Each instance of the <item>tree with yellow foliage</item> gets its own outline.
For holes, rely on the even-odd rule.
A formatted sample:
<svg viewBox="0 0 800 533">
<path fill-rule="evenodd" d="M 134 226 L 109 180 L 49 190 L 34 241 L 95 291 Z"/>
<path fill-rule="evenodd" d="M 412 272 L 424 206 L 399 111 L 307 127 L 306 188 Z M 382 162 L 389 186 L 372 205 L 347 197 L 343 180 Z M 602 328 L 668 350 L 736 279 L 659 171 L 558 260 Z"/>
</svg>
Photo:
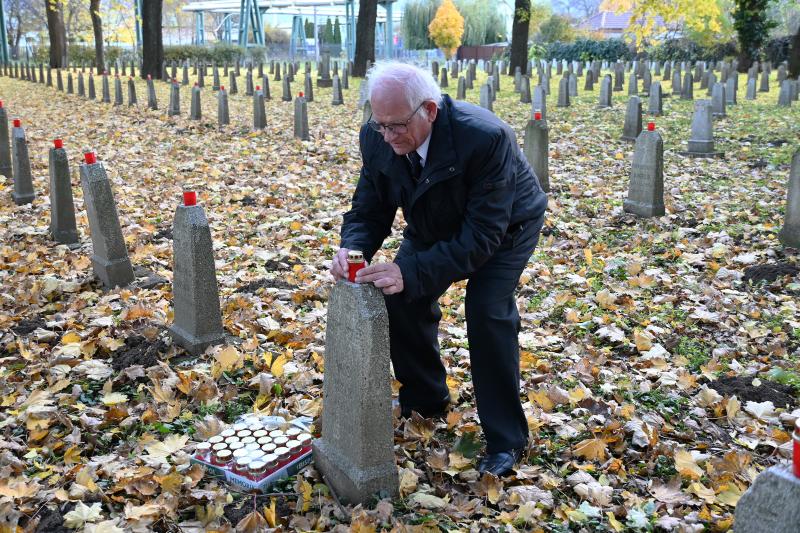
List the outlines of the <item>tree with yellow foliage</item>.
<svg viewBox="0 0 800 533">
<path fill-rule="evenodd" d="M 642 46 L 645 41 L 655 33 L 657 17 L 660 17 L 669 28 L 683 23 L 686 28 L 699 34 L 720 32 L 722 15 L 717 0 L 603 0 L 600 6 L 600 11 L 612 11 L 616 13 L 631 12 L 630 27 L 634 37 L 637 48 Z"/>
<path fill-rule="evenodd" d="M 430 37 L 433 41 L 444 53 L 447 59 L 450 59 L 460 45 L 464 30 L 464 19 L 454 4 L 452 0 L 444 0 L 441 5 L 437 10 L 434 18 L 429 25 L 428 29 Z"/>
</svg>

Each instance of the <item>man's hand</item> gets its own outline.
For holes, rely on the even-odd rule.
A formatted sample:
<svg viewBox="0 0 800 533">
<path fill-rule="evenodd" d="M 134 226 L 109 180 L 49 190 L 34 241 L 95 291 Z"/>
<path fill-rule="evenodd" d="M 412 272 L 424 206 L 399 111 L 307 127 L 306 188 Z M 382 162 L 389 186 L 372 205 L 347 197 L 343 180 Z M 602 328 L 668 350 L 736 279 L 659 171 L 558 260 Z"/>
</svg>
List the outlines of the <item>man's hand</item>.
<svg viewBox="0 0 800 533">
<path fill-rule="evenodd" d="M 402 292 L 404 288 L 402 274 L 398 265 L 394 263 L 379 263 L 366 267 L 358 271 L 355 279 L 356 283 L 364 283 L 373 282 L 374 286 L 381 289 L 383 293 L 387 295 L 396 294 Z"/>
<path fill-rule="evenodd" d="M 330 273 L 334 280 L 337 281 L 340 279 L 347 279 L 348 277 L 349 268 L 347 260 L 349 249 L 345 248 L 340 248 L 333 258 Z"/>
</svg>

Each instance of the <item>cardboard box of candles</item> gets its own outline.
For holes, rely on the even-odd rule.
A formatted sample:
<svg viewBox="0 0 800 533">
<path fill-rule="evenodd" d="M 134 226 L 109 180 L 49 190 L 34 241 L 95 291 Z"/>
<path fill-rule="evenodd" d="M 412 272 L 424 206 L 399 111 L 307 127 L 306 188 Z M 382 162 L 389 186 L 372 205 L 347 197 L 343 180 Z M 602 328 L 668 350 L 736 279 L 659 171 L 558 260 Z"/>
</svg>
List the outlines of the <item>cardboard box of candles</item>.
<svg viewBox="0 0 800 533">
<path fill-rule="evenodd" d="M 299 421 L 287 422 L 281 418 L 246 415 L 217 435 L 197 444 L 191 461 L 204 465 L 211 471 L 223 477 L 229 483 L 250 491 L 268 492 L 269 487 L 277 481 L 293 475 L 312 462 L 311 443 L 312 437 L 305 425 Z"/>
</svg>

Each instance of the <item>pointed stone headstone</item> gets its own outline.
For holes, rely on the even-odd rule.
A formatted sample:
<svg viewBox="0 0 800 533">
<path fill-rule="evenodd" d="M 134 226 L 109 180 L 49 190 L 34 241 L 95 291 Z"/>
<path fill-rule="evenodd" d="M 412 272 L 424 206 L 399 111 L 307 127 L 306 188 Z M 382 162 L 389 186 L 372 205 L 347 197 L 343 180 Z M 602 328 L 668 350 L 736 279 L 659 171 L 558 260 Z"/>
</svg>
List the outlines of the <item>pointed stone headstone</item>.
<svg viewBox="0 0 800 533">
<path fill-rule="evenodd" d="M 212 239 L 208 221 L 202 207 L 196 204 L 196 193 L 192 191 L 184 192 L 184 202 L 176 208 L 173 225 L 173 249 L 174 259 L 173 282 L 174 320 L 169 329 L 171 335 L 175 342 L 194 355 L 200 354 L 209 346 L 223 342 L 225 337 L 222 321 Z"/>
<path fill-rule="evenodd" d="M 624 66 L 620 63 L 616 63 L 614 71 L 614 82 L 613 91 L 615 92 L 623 90 L 624 86 L 623 87 L 624 79 Z"/>
<path fill-rule="evenodd" d="M 638 96 L 631 96 L 628 102 L 625 116 L 622 139 L 629 142 L 635 142 L 639 134 L 642 130 L 642 108 L 641 101 Z"/>
<path fill-rule="evenodd" d="M 82 71 L 77 74 L 77 95 L 81 97 L 86 97 L 85 83 Z"/>
<path fill-rule="evenodd" d="M 464 100 L 466 97 L 466 81 L 464 76 L 458 77 L 457 87 L 456 100 Z"/>
<path fill-rule="evenodd" d="M 124 98 L 122 89 L 121 80 L 116 75 L 114 84 L 115 88 L 114 105 L 119 106 L 123 105 Z"/>
<path fill-rule="evenodd" d="M 578 97 L 577 80 L 577 76 L 574 74 L 570 74 L 568 77 L 568 88 L 570 99 Z"/>
<path fill-rule="evenodd" d="M 651 83 L 649 92 L 648 105 L 648 114 L 659 116 L 663 114 L 663 99 L 661 86 L 660 82 L 656 81 Z"/>
<path fill-rule="evenodd" d="M 228 101 L 228 95 L 226 91 L 224 86 L 221 86 L 219 91 L 217 95 L 218 104 L 217 109 L 218 121 L 218 125 L 221 126 L 230 124 L 229 108 Z"/>
<path fill-rule="evenodd" d="M 257 87 L 253 96 L 253 126 L 254 130 L 262 130 L 266 128 L 266 121 L 265 104 L 263 94 L 259 87 Z"/>
<path fill-rule="evenodd" d="M 35 197 L 32 180 L 31 169 L 26 136 L 19 119 L 14 119 L 11 134 L 11 142 L 13 177 L 13 185 L 12 198 L 16 205 L 20 205 L 32 203 Z"/>
<path fill-rule="evenodd" d="M 686 100 L 693 100 L 693 77 L 692 73 L 687 71 L 684 77 L 683 86 L 681 92 L 680 98 Z"/>
<path fill-rule="evenodd" d="M 181 84 L 185 86 L 189 86 L 189 74 L 188 63 L 184 61 L 182 68 L 182 79 Z"/>
<path fill-rule="evenodd" d="M 665 209 L 663 195 L 663 142 L 659 133 L 655 130 L 654 123 L 649 123 L 647 129 L 641 132 L 636 140 L 631 169 L 628 194 L 623 204 L 623 211 L 642 217 L 653 217 L 665 215 Z"/>
<path fill-rule="evenodd" d="M 569 86 L 568 88 L 569 81 L 568 77 L 566 76 L 559 81 L 558 99 L 557 102 L 557 107 L 569 107 L 570 105 Z"/>
<path fill-rule="evenodd" d="M 218 68 L 216 64 L 214 64 L 212 68 L 212 90 L 214 91 L 218 91 L 220 86 L 220 77 Z"/>
<path fill-rule="evenodd" d="M 231 71 L 228 76 L 229 80 L 228 90 L 229 94 L 233 95 L 238 94 L 237 78 L 233 71 Z"/>
<path fill-rule="evenodd" d="M 314 102 L 313 89 L 313 81 L 310 73 L 305 73 L 304 80 L 304 97 L 306 100 L 306 102 Z"/>
<path fill-rule="evenodd" d="M 67 78 L 67 88 L 66 93 L 69 94 L 74 94 L 74 87 L 72 73 L 68 73 Z"/>
<path fill-rule="evenodd" d="M 800 529 L 800 508 L 797 504 L 800 499 L 800 479 L 793 474 L 791 466 L 777 465 L 769 468 L 757 476 L 752 484 L 737 502 L 735 510 L 735 532 L 740 533 L 797 533 Z"/>
<path fill-rule="evenodd" d="M 302 92 L 294 101 L 294 137 L 301 140 L 310 140 L 308 121 L 307 103 Z M 336 76 L 337 80 L 338 82 L 338 76 Z"/>
<path fill-rule="evenodd" d="M 180 86 L 175 79 L 173 81 L 170 90 L 170 97 L 168 111 L 168 116 L 176 116 L 180 115 Z"/>
<path fill-rule="evenodd" d="M 769 76 L 767 71 L 763 71 L 761 74 L 759 89 L 759 92 L 769 92 Z"/>
<path fill-rule="evenodd" d="M 102 75 L 102 103 L 111 103 L 110 92 L 110 88 L 109 84 L 108 75 L 104 72 Z"/>
<path fill-rule="evenodd" d="M 158 110 L 157 100 L 154 83 L 150 74 L 148 74 L 147 77 L 148 101 L 148 108 L 152 110 Z"/>
<path fill-rule="evenodd" d="M 50 202 L 50 234 L 55 241 L 64 244 L 70 244 L 78 242 L 79 238 L 77 230 L 69 167 L 68 158 L 61 139 L 55 139 L 54 147 L 49 150 Z"/>
<path fill-rule="evenodd" d="M 111 184 L 101 163 L 97 162 L 94 152 L 86 152 L 85 163 L 80 165 L 81 186 L 90 229 L 93 251 L 91 259 L 94 272 L 106 288 L 123 287 L 134 280 L 134 275 L 121 229 Z"/>
<path fill-rule="evenodd" d="M 56 82 L 57 90 L 61 92 L 63 92 L 64 88 L 62 75 L 61 70 L 62 69 L 58 69 L 57 72 Z"/>
<path fill-rule="evenodd" d="M 254 96 L 254 88 L 253 75 L 252 70 L 248 68 L 246 72 L 246 76 L 245 96 Z"/>
<path fill-rule="evenodd" d="M 447 88 L 448 86 L 448 73 L 446 68 L 442 66 L 440 77 L 439 84 L 441 88 Z"/>
<path fill-rule="evenodd" d="M 137 99 L 135 81 L 134 83 L 133 77 L 130 77 L 127 83 L 128 91 L 128 106 L 133 106 L 137 104 Z"/>
<path fill-rule="evenodd" d="M 523 152 L 527 160 L 538 179 L 541 187 L 544 192 L 550 192 L 549 175 L 549 129 L 546 120 L 543 119 L 541 112 L 535 112 L 533 118 L 528 121 L 525 132 Z"/>
<path fill-rule="evenodd" d="M 0 99 L 0 174 L 4 176 L 8 179 L 13 179 L 13 172 L 8 119 L 8 115 L 2 101 Z"/>
<path fill-rule="evenodd" d="M 198 70 L 197 80 L 196 82 L 199 87 L 202 88 L 206 85 L 204 84 L 205 70 L 205 64 L 200 64 Z"/>
<path fill-rule="evenodd" d="M 586 73 L 585 79 L 584 90 L 587 91 L 591 91 L 593 90 L 594 80 L 594 74 L 593 70 L 589 69 Z"/>
<path fill-rule="evenodd" d="M 88 79 L 88 93 L 87 97 L 91 100 L 95 100 L 96 98 L 96 92 L 94 78 L 92 74 L 90 72 Z"/>
<path fill-rule="evenodd" d="M 695 103 L 691 126 L 691 132 L 687 151 L 681 152 L 683 155 L 703 157 L 714 157 L 722 154 L 714 150 L 714 146 L 712 117 L 711 110 L 711 104 L 709 100 L 697 100 Z"/>
<path fill-rule="evenodd" d="M 779 241 L 785 246 L 800 249 L 800 150 L 796 150 L 792 158 L 788 183 L 787 188 L 787 201 L 784 222 L 784 224 L 778 235 Z"/>
<path fill-rule="evenodd" d="M 608 108 L 612 107 L 612 80 L 611 76 L 606 74 L 601 82 L 598 107 L 601 108 Z"/>
<path fill-rule="evenodd" d="M 196 83 L 192 89 L 191 97 L 190 114 L 190 120 L 201 120 L 201 94 L 200 87 Z"/>
<path fill-rule="evenodd" d="M 526 75 L 521 76 L 520 85 L 520 103 L 531 103 L 530 77 Z"/>
<path fill-rule="evenodd" d="M 481 106 L 489 110 L 489 111 L 493 111 L 493 108 L 491 96 L 491 88 L 488 83 L 482 85 L 480 89 L 479 100 Z"/>
<path fill-rule="evenodd" d="M 343 93 L 341 83 L 338 75 L 334 73 L 332 80 L 332 105 L 344 105 L 343 97 Z"/>
<path fill-rule="evenodd" d="M 746 100 L 756 100 L 757 91 L 756 82 L 756 78 L 749 78 L 747 82 L 746 95 Z"/>
<path fill-rule="evenodd" d="M 792 95 L 791 80 L 786 79 L 781 82 L 777 105 L 783 107 L 790 107 L 792 100 Z"/>
<path fill-rule="evenodd" d="M 315 467 L 343 502 L 349 504 L 366 503 L 376 497 L 392 497 L 398 493 L 398 477 L 394 454 L 394 435 L 392 422 L 388 316 L 382 293 L 371 284 L 355 284 L 340 280 L 332 289 L 329 301 L 325 348 L 326 362 L 323 384 L 324 407 L 322 412 L 321 437 L 313 442 Z"/>
<path fill-rule="evenodd" d="M 629 77 L 628 86 L 628 95 L 638 95 L 638 80 L 636 74 L 632 72 Z"/>
<path fill-rule="evenodd" d="M 726 102 L 727 105 L 733 105 L 737 104 L 737 88 L 736 84 L 737 76 L 730 76 L 726 82 L 725 90 Z"/>
<path fill-rule="evenodd" d="M 534 87 L 532 98 L 531 109 L 531 117 L 533 117 L 537 111 L 541 112 L 542 120 L 547 121 L 547 113 L 546 109 L 547 105 L 546 99 L 546 95 L 543 88 L 540 86 L 536 86 L 538 87 Z"/>
<path fill-rule="evenodd" d="M 711 109 L 713 117 L 726 117 L 726 87 L 721 83 L 715 83 L 712 89 Z"/>
<path fill-rule="evenodd" d="M 292 101 L 290 85 L 288 77 L 284 77 L 282 81 L 282 101 L 288 102 Z"/>
</svg>

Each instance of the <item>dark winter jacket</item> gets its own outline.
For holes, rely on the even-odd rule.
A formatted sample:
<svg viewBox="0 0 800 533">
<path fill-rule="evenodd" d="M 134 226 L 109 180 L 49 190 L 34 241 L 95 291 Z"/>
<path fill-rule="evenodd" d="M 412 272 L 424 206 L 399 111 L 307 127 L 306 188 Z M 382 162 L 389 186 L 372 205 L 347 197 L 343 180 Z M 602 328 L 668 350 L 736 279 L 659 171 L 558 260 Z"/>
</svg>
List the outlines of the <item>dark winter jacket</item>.
<svg viewBox="0 0 800 533">
<path fill-rule="evenodd" d="M 363 251 L 369 261 L 390 232 L 397 208 L 402 208 L 406 224 L 404 236 L 410 243 L 395 260 L 401 269 L 406 300 L 414 300 L 454 281 L 467 278 L 489 259 L 502 244 L 506 235 L 522 224 L 543 217 L 548 199 L 518 145 L 513 130 L 489 110 L 461 101 L 454 101 L 446 94 L 442 99 L 434 122 L 425 166 L 418 184 L 412 180 L 406 158 L 396 154 L 382 136 L 367 125 L 361 126 L 360 141 L 363 165 L 350 210 L 344 215 L 341 247 Z"/>
</svg>

